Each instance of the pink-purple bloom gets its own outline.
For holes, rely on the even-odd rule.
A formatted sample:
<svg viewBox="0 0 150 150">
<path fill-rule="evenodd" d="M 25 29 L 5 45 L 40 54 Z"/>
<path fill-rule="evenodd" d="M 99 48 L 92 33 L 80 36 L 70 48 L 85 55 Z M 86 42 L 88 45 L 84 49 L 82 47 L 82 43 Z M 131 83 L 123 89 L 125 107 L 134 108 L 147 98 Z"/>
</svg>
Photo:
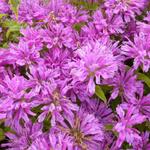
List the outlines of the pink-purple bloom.
<svg viewBox="0 0 150 150">
<path fill-rule="evenodd" d="M 136 70 L 139 67 L 141 67 L 144 72 L 148 72 L 148 71 L 150 67 L 150 45 L 149 47 L 150 40 L 150 36 L 148 35 L 142 34 L 144 33 L 139 33 L 139 35 L 135 35 L 134 37 L 134 41 L 129 40 L 126 42 L 124 42 L 124 45 L 122 47 L 122 54 L 126 56 L 128 60 L 129 59 L 134 59 L 134 63 L 133 65 Z"/>
<path fill-rule="evenodd" d="M 71 71 L 71 73 L 74 77 L 75 82 L 78 81 L 82 82 L 86 82 L 87 80 L 87 90 L 90 94 L 94 94 L 95 90 L 95 86 L 94 77 L 96 80 L 96 84 L 101 84 L 101 80 L 104 79 L 112 78 L 117 70 L 117 63 L 115 59 L 115 56 L 113 56 L 113 52 L 111 51 L 111 47 L 97 41 L 96 42 L 92 42 L 88 43 L 84 46 L 77 50 L 76 53 L 79 58 L 72 64 L 73 68 Z"/>
<path fill-rule="evenodd" d="M 141 150 L 150 150 L 150 145 L 150 78 L 150 14 L 149 10 L 150 0 L 0 0 L 0 144 L 0 149 L 17 150 L 120 150 L 124 149 Z"/>
<path fill-rule="evenodd" d="M 94 150 L 98 150 L 98 148 L 103 140 L 104 136 L 103 133 L 103 129 L 102 125 L 98 122 L 98 118 L 97 120 L 94 115 L 84 112 L 81 108 L 78 113 L 74 114 L 74 115 L 72 118 L 68 119 L 63 123 L 57 127 L 60 129 L 65 133 L 69 135 L 72 139 L 72 141 L 74 144 L 74 149 L 78 149 L 80 150 L 85 149 Z"/>
<path fill-rule="evenodd" d="M 126 110 L 125 110 L 120 106 L 119 105 L 116 109 L 116 111 L 118 115 L 119 119 L 118 123 L 114 126 L 114 130 L 116 130 L 117 131 L 119 135 L 118 134 L 118 138 L 116 142 L 116 147 L 120 148 L 124 141 L 126 141 L 131 145 L 135 144 L 134 143 L 134 141 L 140 141 L 142 140 L 139 134 L 139 131 L 137 129 L 133 128 L 134 125 L 139 124 L 140 124 L 145 121 L 146 117 L 143 115 L 136 113 L 134 113 L 135 109 L 134 107 L 130 107 Z"/>
</svg>

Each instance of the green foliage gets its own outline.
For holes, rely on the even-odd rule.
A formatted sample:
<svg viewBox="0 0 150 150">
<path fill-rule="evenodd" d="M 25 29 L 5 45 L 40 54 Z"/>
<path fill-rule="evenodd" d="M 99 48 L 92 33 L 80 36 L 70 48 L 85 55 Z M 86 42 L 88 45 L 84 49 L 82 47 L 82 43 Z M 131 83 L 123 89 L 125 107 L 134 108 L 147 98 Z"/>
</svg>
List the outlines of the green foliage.
<svg viewBox="0 0 150 150">
<path fill-rule="evenodd" d="M 33 108 L 32 111 L 33 112 L 37 115 L 36 116 L 32 116 L 31 119 L 34 124 L 36 122 L 38 117 L 42 112 L 41 107 L 42 109 L 43 105 L 39 105 L 39 106 Z"/>
<path fill-rule="evenodd" d="M 23 23 L 19 23 L 16 21 L 11 19 L 5 18 L 1 19 L 0 20 L 0 26 L 2 27 L 2 31 L 1 35 L 2 34 L 1 36 L 3 37 L 3 41 L 0 43 L 0 47 L 5 48 L 7 48 L 10 41 L 11 42 L 16 43 L 20 40 L 18 39 L 21 35 L 20 30 L 21 28 L 25 28 L 26 26 L 27 25 Z"/>
<path fill-rule="evenodd" d="M 86 24 L 82 22 L 83 23 L 80 23 L 74 24 L 73 28 L 77 31 L 80 32 L 81 28 Z"/>
<path fill-rule="evenodd" d="M 113 127 L 113 125 L 112 124 L 109 124 L 105 125 L 105 130 L 108 131 L 112 131 Z"/>
<path fill-rule="evenodd" d="M 43 132 L 45 132 L 49 131 L 49 130 L 51 127 L 51 122 L 50 124 L 51 118 L 51 114 L 49 113 L 45 119 L 43 123 Z"/>
<path fill-rule="evenodd" d="M 132 149 L 132 145 L 131 147 L 127 142 L 124 142 L 122 146 L 122 150 L 131 150 Z"/>
<path fill-rule="evenodd" d="M 121 99 L 122 98 L 118 97 L 114 100 L 110 101 L 110 106 L 114 113 L 116 111 L 116 107 L 120 104 L 121 104 Z"/>
<path fill-rule="evenodd" d="M 21 0 L 9 0 L 9 2 L 11 9 L 14 13 L 15 14 L 17 19 L 18 19 L 18 12 L 20 1 Z"/>
<path fill-rule="evenodd" d="M 4 140 L 5 139 L 5 135 L 3 129 L 0 128 L 0 141 Z"/>
<path fill-rule="evenodd" d="M 79 7 L 83 7 L 82 8 L 87 10 L 92 11 L 96 10 L 100 5 L 99 3 L 93 2 L 91 3 L 86 1 L 78 0 L 71 0 L 71 3 L 79 8 Z"/>
<path fill-rule="evenodd" d="M 137 73 L 138 77 L 138 79 L 144 81 L 146 85 L 150 88 L 150 78 L 145 74 L 141 73 Z"/>
<path fill-rule="evenodd" d="M 8 39 L 11 33 L 14 32 L 19 32 L 21 27 L 21 24 L 20 24 L 13 20 L 7 20 L 2 23 L 2 27 L 7 28 L 6 37 Z"/>
<path fill-rule="evenodd" d="M 100 86 L 96 85 L 95 92 L 96 96 L 97 96 L 103 101 L 106 103 L 107 101 L 105 94 L 103 90 Z"/>
<path fill-rule="evenodd" d="M 0 14 L 0 19 L 1 19 L 5 16 L 7 16 L 7 14 Z"/>
</svg>

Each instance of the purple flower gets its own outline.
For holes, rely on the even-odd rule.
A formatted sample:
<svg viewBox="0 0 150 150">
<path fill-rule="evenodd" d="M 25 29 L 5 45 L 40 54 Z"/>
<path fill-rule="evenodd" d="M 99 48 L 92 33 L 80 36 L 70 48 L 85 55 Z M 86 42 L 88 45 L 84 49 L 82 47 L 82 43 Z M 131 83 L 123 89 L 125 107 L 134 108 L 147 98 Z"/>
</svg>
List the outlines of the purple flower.
<svg viewBox="0 0 150 150">
<path fill-rule="evenodd" d="M 118 15 L 122 15 L 123 18 L 124 16 L 125 21 L 128 21 L 126 22 L 130 21 L 131 18 L 135 18 L 136 13 L 137 14 L 140 14 L 141 12 L 141 10 L 143 10 L 146 4 L 146 0 L 122 0 L 124 1 L 116 0 L 105 0 L 104 5 L 105 10 L 106 8 L 106 14 L 109 16 Z"/>
<path fill-rule="evenodd" d="M 150 30 L 150 12 L 148 12 L 146 17 L 144 18 L 144 22 L 137 22 L 139 28 L 139 32 L 143 33 L 148 36 L 149 36 Z"/>
<path fill-rule="evenodd" d="M 135 143 L 134 147 L 133 145 L 134 150 L 141 150 L 145 149 L 146 150 L 150 149 L 150 141 L 149 143 L 150 134 L 147 130 L 146 132 L 141 134 L 142 141 L 141 141 L 137 143 Z"/>
<path fill-rule="evenodd" d="M 80 149 L 78 150 L 85 149 L 94 150 L 98 150 L 98 148 L 103 140 L 104 137 L 102 129 L 102 126 L 94 116 L 95 115 L 89 114 L 85 112 L 80 109 L 78 113 L 74 114 L 74 116 L 68 120 L 69 119 L 65 120 L 68 122 L 66 124 L 65 122 L 58 126 L 63 132 L 69 135 L 72 139 L 73 145 L 74 145 L 74 149 Z"/>
<path fill-rule="evenodd" d="M 111 17 L 107 16 L 108 17 L 104 18 L 102 13 L 101 10 L 97 10 L 97 12 L 96 10 L 93 16 L 93 22 L 95 26 L 95 27 L 98 31 L 102 31 L 102 29 L 104 33 L 107 32 L 107 34 L 108 34 L 122 33 L 123 32 L 124 24 L 122 18 L 119 16 L 115 16 Z"/>
<path fill-rule="evenodd" d="M 6 13 L 8 13 L 10 10 L 9 6 L 6 2 L 6 0 L 1 0 L 0 3 L 0 12 L 1 14 Z"/>
<path fill-rule="evenodd" d="M 55 131 L 55 129 L 53 132 L 53 128 L 50 132 L 49 136 L 50 146 L 52 149 L 63 150 L 67 150 L 65 149 L 72 150 L 73 150 L 73 145 L 72 138 L 68 135 L 62 132 Z"/>
<path fill-rule="evenodd" d="M 149 110 L 150 106 L 150 94 L 149 94 L 145 96 L 142 95 L 138 97 L 133 97 L 128 100 L 128 103 L 123 104 L 125 103 L 120 104 L 124 106 L 123 107 L 127 109 L 130 105 L 131 106 L 135 107 L 136 112 L 144 115 L 149 119 L 150 119 L 150 110 L 149 112 L 150 108 Z"/>
<path fill-rule="evenodd" d="M 88 17 L 87 12 L 82 10 L 78 10 L 77 8 L 72 5 L 68 4 L 64 4 L 66 5 L 62 5 L 59 9 L 58 13 L 56 14 L 57 18 L 57 20 L 61 21 L 63 23 L 69 25 L 67 24 L 72 24 L 70 25 L 82 22 L 87 22 Z"/>
<path fill-rule="evenodd" d="M 49 48 L 55 47 L 63 48 L 63 46 L 67 47 L 68 48 L 74 48 L 76 47 L 75 30 L 74 32 L 70 26 L 65 27 L 62 23 L 58 23 L 56 24 L 50 24 L 48 29 L 46 29 L 41 32 L 41 36 L 43 37 L 43 42 L 46 43 L 48 49 Z"/>
<path fill-rule="evenodd" d="M 28 150 L 28 149 L 34 140 L 36 140 L 41 134 L 42 136 L 42 125 L 38 123 L 32 124 L 31 122 L 27 124 L 24 124 L 24 126 L 18 126 L 17 128 L 13 128 L 13 132 L 16 132 L 14 133 L 10 132 L 6 133 L 6 135 L 9 139 L 9 142 L 7 144 L 3 144 L 4 148 L 5 146 L 9 147 L 8 150 L 23 150 L 27 149 Z"/>
<path fill-rule="evenodd" d="M 115 99 L 118 95 L 121 96 L 122 99 L 124 99 L 128 100 L 128 98 L 132 98 L 137 94 L 142 95 L 143 85 L 140 81 L 137 81 L 137 77 L 134 73 L 134 71 L 135 70 L 131 69 L 127 71 L 126 71 L 125 68 L 121 69 L 115 74 L 114 78 L 106 81 L 106 84 L 108 84 L 112 86 L 113 86 L 113 90 L 111 95 L 111 99 Z"/>
<path fill-rule="evenodd" d="M 132 107 L 130 107 L 126 110 L 125 110 L 120 106 L 119 105 L 116 109 L 116 111 L 118 115 L 118 123 L 114 126 L 114 130 L 119 134 L 118 137 L 117 141 L 116 142 L 116 147 L 120 148 L 123 142 L 126 141 L 131 145 L 135 144 L 134 143 L 134 141 L 140 141 L 142 140 L 139 134 L 140 133 L 137 129 L 133 128 L 134 125 L 139 124 L 145 121 L 146 117 L 140 114 L 136 113 L 135 112 L 135 108 L 131 106 Z"/>
<path fill-rule="evenodd" d="M 20 38 L 27 43 L 28 43 L 29 47 L 35 47 L 35 49 L 40 50 L 43 48 L 43 44 L 42 41 L 43 37 L 41 37 L 40 32 L 41 30 L 37 28 L 38 29 L 28 27 L 24 29 L 21 29 L 21 35 L 22 33 L 24 37 Z"/>
<path fill-rule="evenodd" d="M 27 92 L 27 89 L 31 88 L 30 84 L 27 80 L 20 76 L 15 76 L 11 79 L 7 76 L 6 76 L 3 82 L 0 86 L 0 91 L 2 94 L 0 108 L 1 106 L 0 115 L 1 113 L 1 118 L 5 118 L 7 120 L 5 121 L 7 125 L 16 126 L 18 126 L 20 119 L 22 119 L 26 122 L 29 122 L 29 117 L 28 115 L 34 116 L 35 115 L 31 110 L 35 104 L 33 100 L 34 95 L 29 92 Z M 32 104 L 31 102 L 32 100 Z"/>
<path fill-rule="evenodd" d="M 58 86 L 53 89 L 53 92 L 49 93 L 48 95 L 43 97 L 44 101 L 43 103 L 44 105 L 41 110 L 43 111 L 38 118 L 39 123 L 40 122 L 43 122 L 44 119 L 50 115 L 51 117 L 51 125 L 54 126 L 56 125 L 56 122 L 62 122 L 63 120 L 63 116 L 64 116 L 70 119 L 71 117 L 72 119 L 73 113 L 74 111 L 78 111 L 78 107 L 77 105 L 72 103 L 70 99 L 65 96 L 67 88 L 68 87 L 64 87 L 61 85 L 62 86 Z"/>
<path fill-rule="evenodd" d="M 37 149 L 41 150 L 43 149 L 46 150 L 50 150 L 50 146 L 49 141 L 45 136 L 42 135 L 37 138 L 32 142 L 27 150 L 39 150 Z"/>
<path fill-rule="evenodd" d="M 113 55 L 111 48 L 111 46 L 104 45 L 104 44 L 97 41 L 95 42 L 91 42 L 86 44 L 86 46 L 84 46 L 77 50 L 76 53 L 79 57 L 74 63 L 70 64 L 71 66 L 72 64 L 73 68 L 71 71 L 72 76 L 73 74 L 74 80 L 75 81 L 86 82 L 87 80 L 87 90 L 90 94 L 94 94 L 95 90 L 95 85 L 94 78 L 96 78 L 96 84 L 101 84 L 102 77 L 103 78 L 105 79 L 112 78 L 117 70 L 117 64 L 114 56 Z"/>
<path fill-rule="evenodd" d="M 101 102 L 97 99 L 89 99 L 89 101 L 82 104 L 84 105 L 82 106 L 85 110 L 86 111 L 89 113 L 94 114 L 97 119 L 98 119 L 100 123 L 105 125 L 109 124 L 113 124 L 114 121 L 113 120 L 114 116 L 111 109 L 105 104 Z"/>
<path fill-rule="evenodd" d="M 54 80 L 55 77 L 56 79 L 59 75 L 59 73 L 54 71 L 54 69 L 52 73 L 52 70 L 47 68 L 47 67 L 43 66 L 46 64 L 41 63 L 43 64 L 38 64 L 38 67 L 37 65 L 33 66 L 34 65 L 30 66 L 30 75 L 29 73 L 27 74 L 29 78 L 31 83 L 32 83 L 32 89 L 33 87 L 32 92 L 35 93 L 40 94 L 42 96 L 46 95 L 53 92 L 57 85 Z"/>
<path fill-rule="evenodd" d="M 39 49 L 35 49 L 37 48 L 35 46 L 31 47 L 30 46 L 29 44 L 22 40 L 21 39 L 18 45 L 11 45 L 10 48 L 10 56 L 15 63 L 21 66 L 35 64 L 33 63 L 37 63 L 41 61 L 43 60 L 40 57 Z"/>
<path fill-rule="evenodd" d="M 147 15 L 144 20 L 148 22 L 149 24 L 150 22 L 150 12 L 147 12 Z"/>
<path fill-rule="evenodd" d="M 65 134 L 62 132 L 55 131 L 54 129 L 54 132 L 52 128 L 49 134 L 50 135 L 44 135 L 40 136 L 33 141 L 31 146 L 27 149 L 30 150 L 40 150 L 38 149 L 43 150 L 41 149 L 48 150 L 54 149 L 61 150 L 65 150 L 70 149 L 68 150 L 73 150 L 73 143 L 71 142 L 71 138 L 66 134 Z"/>
<path fill-rule="evenodd" d="M 65 80 L 69 78 L 70 78 L 71 74 L 70 76 L 70 66 L 69 68 L 68 64 L 74 56 L 73 55 L 72 51 L 69 50 L 71 49 L 64 49 L 66 50 L 59 48 L 54 48 L 50 50 L 43 55 L 44 61 L 44 65 L 45 65 L 52 70 L 56 70 L 54 72 L 58 75 L 61 80 Z"/>
<path fill-rule="evenodd" d="M 126 42 L 124 42 L 124 45 L 122 47 L 122 52 L 120 52 L 128 58 L 126 59 L 134 59 L 134 64 L 133 64 L 135 69 L 138 69 L 136 68 L 140 67 L 142 68 L 144 72 L 148 72 L 148 71 L 150 67 L 150 50 L 149 52 L 150 47 L 149 45 L 150 41 L 150 37 L 149 35 L 147 36 L 142 33 L 138 34 L 140 35 L 135 35 L 134 38 L 134 42 L 133 42 L 129 40 Z"/>
<path fill-rule="evenodd" d="M 33 1 L 27 0 L 22 0 L 19 7 L 19 21 L 22 22 L 26 22 L 30 24 L 32 24 L 37 21 L 37 22 L 41 20 L 43 20 L 47 17 L 48 11 L 45 7 L 44 9 L 44 6 L 40 5 L 40 0 L 31 0 Z"/>
</svg>

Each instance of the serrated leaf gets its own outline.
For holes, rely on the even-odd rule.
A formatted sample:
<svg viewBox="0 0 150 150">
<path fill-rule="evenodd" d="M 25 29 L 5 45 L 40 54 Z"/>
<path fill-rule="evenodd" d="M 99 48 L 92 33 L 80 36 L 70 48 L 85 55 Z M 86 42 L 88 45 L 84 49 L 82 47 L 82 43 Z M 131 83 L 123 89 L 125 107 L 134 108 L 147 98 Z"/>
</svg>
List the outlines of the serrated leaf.
<svg viewBox="0 0 150 150">
<path fill-rule="evenodd" d="M 12 10 L 16 16 L 17 19 L 18 17 L 18 12 L 20 1 L 21 0 L 9 0 L 9 4 L 10 4 Z"/>
<path fill-rule="evenodd" d="M 147 85 L 150 89 L 150 78 L 146 75 L 141 73 L 137 73 L 138 77 L 138 79 L 144 81 L 146 83 L 144 84 L 148 84 Z"/>
<path fill-rule="evenodd" d="M 96 95 L 102 100 L 106 103 L 107 100 L 103 91 L 101 87 L 96 85 L 95 92 Z"/>
</svg>

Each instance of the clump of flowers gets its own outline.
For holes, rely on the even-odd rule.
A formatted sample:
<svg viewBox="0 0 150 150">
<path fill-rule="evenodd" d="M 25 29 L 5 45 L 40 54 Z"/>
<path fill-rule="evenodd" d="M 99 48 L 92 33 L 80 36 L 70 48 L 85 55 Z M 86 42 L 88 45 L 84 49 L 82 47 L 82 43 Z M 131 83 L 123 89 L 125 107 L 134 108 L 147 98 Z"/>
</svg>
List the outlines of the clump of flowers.
<svg viewBox="0 0 150 150">
<path fill-rule="evenodd" d="M 17 150 L 118 150 L 122 149 L 143 150 L 150 150 L 150 44 L 150 4 L 149 0 L 89 0 L 85 1 L 73 0 L 0 0 L 0 149 Z"/>
</svg>

